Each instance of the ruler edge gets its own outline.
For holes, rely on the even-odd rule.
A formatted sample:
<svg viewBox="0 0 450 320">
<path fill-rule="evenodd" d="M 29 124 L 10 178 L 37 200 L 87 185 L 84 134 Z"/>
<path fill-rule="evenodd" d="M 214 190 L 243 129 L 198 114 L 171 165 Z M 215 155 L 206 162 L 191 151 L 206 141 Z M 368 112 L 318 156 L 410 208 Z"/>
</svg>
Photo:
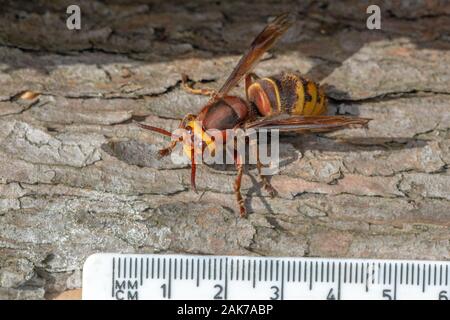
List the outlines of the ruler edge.
<svg viewBox="0 0 450 320">
<path fill-rule="evenodd" d="M 83 264 L 83 273 L 87 263 L 98 256 L 109 256 L 114 257 L 114 255 L 119 256 L 157 256 L 171 258 L 219 258 L 217 259 L 226 258 L 230 258 L 234 259 L 238 258 L 247 259 L 267 259 L 265 260 L 274 259 L 272 260 L 284 259 L 317 260 L 321 260 L 325 261 L 330 260 L 334 260 L 346 262 L 346 261 L 365 262 L 371 261 L 375 262 L 380 261 L 402 263 L 400 262 L 419 263 L 450 263 L 450 256 L 448 260 L 436 260 L 414 259 L 401 259 L 379 258 L 358 258 L 336 257 L 305 257 L 283 256 L 255 256 L 233 255 L 213 255 L 191 254 L 176 254 L 142 253 L 124 253 L 102 252 L 100 253 L 95 253 L 88 256 Z"/>
</svg>

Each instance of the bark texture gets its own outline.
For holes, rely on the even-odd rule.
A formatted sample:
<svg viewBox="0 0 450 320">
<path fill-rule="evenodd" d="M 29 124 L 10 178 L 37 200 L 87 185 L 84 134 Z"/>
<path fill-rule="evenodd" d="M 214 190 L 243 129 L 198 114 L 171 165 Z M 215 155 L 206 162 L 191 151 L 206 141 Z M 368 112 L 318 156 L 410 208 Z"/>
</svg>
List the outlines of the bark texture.
<svg viewBox="0 0 450 320">
<path fill-rule="evenodd" d="M 50 298 L 67 290 L 80 288 L 82 265 L 88 255 L 98 252 L 182 253 L 247 255 L 449 259 L 450 247 L 450 4 L 446 1 L 379 1 L 382 11 L 382 30 L 366 29 L 366 1 L 259 1 L 255 3 L 184 1 L 48 1 L 2 1 L 0 17 L 0 298 Z M 372 118 L 369 129 L 346 130 L 328 134 L 282 137 L 280 149 L 283 162 L 280 174 L 270 179 L 279 196 L 272 200 L 261 189 L 253 167 L 243 177 L 243 189 L 249 214 L 248 219 L 238 219 L 232 187 L 235 171 L 202 165 L 198 168 L 197 194 L 189 190 L 189 165 L 175 165 L 168 159 L 158 161 L 155 152 L 167 143 L 166 138 L 139 129 L 132 120 L 142 121 L 173 130 L 183 114 L 197 112 L 208 98 L 190 95 L 180 89 L 180 73 L 187 73 L 197 86 L 219 87 L 255 35 L 277 12 L 292 11 L 299 16 L 294 26 L 256 69 L 261 76 L 286 71 L 299 72 L 323 84 L 331 101 L 330 114 L 349 114 Z M 72 32 L 66 28 L 66 7 L 76 2 L 81 6 L 82 30 Z M 234 92 L 243 95 L 242 84 Z"/>
</svg>

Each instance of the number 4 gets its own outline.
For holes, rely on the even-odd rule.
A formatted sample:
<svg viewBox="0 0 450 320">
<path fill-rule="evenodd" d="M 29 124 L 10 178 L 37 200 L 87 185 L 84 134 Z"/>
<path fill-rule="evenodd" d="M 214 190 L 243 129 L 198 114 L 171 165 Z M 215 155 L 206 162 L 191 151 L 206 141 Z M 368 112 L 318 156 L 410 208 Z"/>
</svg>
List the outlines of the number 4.
<svg viewBox="0 0 450 320">
<path fill-rule="evenodd" d="M 331 288 L 327 296 L 327 300 L 336 300 L 335 293 L 334 295 L 333 288 Z"/>
</svg>

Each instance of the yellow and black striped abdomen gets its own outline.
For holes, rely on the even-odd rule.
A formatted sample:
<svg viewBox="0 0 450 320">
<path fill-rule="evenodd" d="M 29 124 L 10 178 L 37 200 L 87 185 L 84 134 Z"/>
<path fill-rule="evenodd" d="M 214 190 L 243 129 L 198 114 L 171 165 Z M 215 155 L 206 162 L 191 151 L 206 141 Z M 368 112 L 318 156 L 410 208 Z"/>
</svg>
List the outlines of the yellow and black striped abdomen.
<svg viewBox="0 0 450 320">
<path fill-rule="evenodd" d="M 250 85 L 247 92 L 249 100 L 257 106 L 259 112 L 264 116 L 281 113 L 286 113 L 296 115 L 320 115 L 326 112 L 327 106 L 326 96 L 322 88 L 317 84 L 313 82 L 294 74 L 284 73 L 275 76 L 259 79 Z"/>
</svg>

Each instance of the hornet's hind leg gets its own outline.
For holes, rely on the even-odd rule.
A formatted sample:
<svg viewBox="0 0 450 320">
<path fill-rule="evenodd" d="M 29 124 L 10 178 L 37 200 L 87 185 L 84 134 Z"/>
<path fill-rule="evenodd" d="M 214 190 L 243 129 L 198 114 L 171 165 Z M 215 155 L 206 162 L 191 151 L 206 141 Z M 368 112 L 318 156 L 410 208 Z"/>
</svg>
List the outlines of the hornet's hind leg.
<svg viewBox="0 0 450 320">
<path fill-rule="evenodd" d="M 237 151 L 235 151 L 235 162 L 237 170 L 237 174 L 234 185 L 234 190 L 241 217 L 245 217 L 247 213 L 245 207 L 243 198 L 240 190 L 241 186 L 241 183 L 243 172 L 244 167 L 243 162 L 241 158 L 237 153 Z"/>
<path fill-rule="evenodd" d="M 273 186 L 270 183 L 267 177 L 267 176 L 262 174 L 262 168 L 266 166 L 261 163 L 259 153 L 258 140 L 253 139 L 249 139 L 248 142 L 250 150 L 256 154 L 256 165 L 259 177 L 265 190 L 272 198 L 276 196 L 277 193 Z"/>
<path fill-rule="evenodd" d="M 266 176 L 264 175 L 262 175 L 261 169 L 263 166 L 264 165 L 260 162 L 259 155 L 257 155 L 257 162 L 256 167 L 257 165 L 258 174 L 260 178 L 264 188 L 273 199 L 275 197 L 277 193 L 276 191 L 270 183 Z"/>
<path fill-rule="evenodd" d="M 213 96 L 217 95 L 217 91 L 207 88 L 198 89 L 194 89 L 191 85 L 188 84 L 188 77 L 186 74 L 182 74 L 182 89 L 189 93 L 198 95 Z"/>
</svg>

